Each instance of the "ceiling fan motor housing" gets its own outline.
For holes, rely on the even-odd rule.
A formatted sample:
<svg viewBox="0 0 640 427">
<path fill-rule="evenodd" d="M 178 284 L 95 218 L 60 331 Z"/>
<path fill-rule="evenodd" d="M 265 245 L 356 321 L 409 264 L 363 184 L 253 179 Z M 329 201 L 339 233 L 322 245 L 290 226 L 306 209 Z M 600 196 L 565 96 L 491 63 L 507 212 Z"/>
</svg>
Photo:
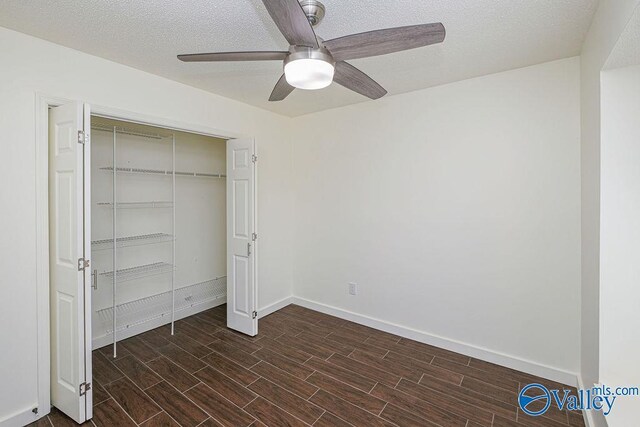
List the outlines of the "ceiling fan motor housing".
<svg viewBox="0 0 640 427">
<path fill-rule="evenodd" d="M 320 1 L 316 0 L 300 0 L 299 2 L 307 17 L 311 25 L 315 27 L 321 22 L 325 15 L 325 7 Z"/>
</svg>

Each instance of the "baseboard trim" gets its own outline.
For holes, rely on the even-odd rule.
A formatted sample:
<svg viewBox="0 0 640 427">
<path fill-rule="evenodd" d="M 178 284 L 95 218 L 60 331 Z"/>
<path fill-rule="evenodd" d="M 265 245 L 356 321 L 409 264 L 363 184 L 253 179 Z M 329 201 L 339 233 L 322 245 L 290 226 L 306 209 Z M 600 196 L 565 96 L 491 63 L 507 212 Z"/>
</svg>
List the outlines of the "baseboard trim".
<svg viewBox="0 0 640 427">
<path fill-rule="evenodd" d="M 278 301 L 271 304 L 258 310 L 258 319 L 265 317 L 293 303 L 294 297 L 290 296 Z"/>
<path fill-rule="evenodd" d="M 0 427 L 18 427 L 25 426 L 38 420 L 46 416 L 50 411 L 48 407 L 45 411 L 44 408 L 38 408 L 38 414 L 33 413 L 33 408 L 39 407 L 35 403 L 33 407 L 17 413 L 12 414 L 7 417 L 0 420 Z"/>
<path fill-rule="evenodd" d="M 602 424 L 597 422 L 595 418 L 596 416 L 594 410 L 583 410 L 583 417 L 586 427 L 596 427 Z M 583 379 L 581 375 L 577 375 L 577 380 L 578 384 L 577 389 L 583 389 L 590 388 L 594 385 L 586 386 Z M 600 412 L 601 417 L 602 413 Z"/>
<path fill-rule="evenodd" d="M 427 344 L 432 345 L 506 367 L 572 386 L 578 386 L 577 374 L 555 368 L 469 344 L 441 337 L 417 330 L 378 319 L 345 310 L 299 297 L 293 297 L 293 303 L 311 309 L 360 324 Z"/>
</svg>

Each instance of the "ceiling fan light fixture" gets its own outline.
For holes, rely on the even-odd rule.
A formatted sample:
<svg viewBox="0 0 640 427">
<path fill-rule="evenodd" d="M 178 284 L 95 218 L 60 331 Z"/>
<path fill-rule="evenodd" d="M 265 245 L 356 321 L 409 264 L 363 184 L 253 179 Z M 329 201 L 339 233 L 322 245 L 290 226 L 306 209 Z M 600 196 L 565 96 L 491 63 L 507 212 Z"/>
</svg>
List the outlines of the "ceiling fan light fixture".
<svg viewBox="0 0 640 427">
<path fill-rule="evenodd" d="M 374 100 L 386 95 L 387 91 L 373 79 L 346 61 L 383 55 L 420 48 L 443 42 L 446 35 L 445 26 L 440 22 L 381 29 L 343 36 L 329 40 L 325 40 L 317 36 L 313 27 L 317 26 L 325 15 L 326 11 L 320 0 L 261 0 L 271 18 L 290 46 L 289 51 L 265 51 L 219 52 L 178 55 L 178 59 L 185 62 L 258 61 L 283 60 L 284 72 L 278 80 L 269 97 L 270 102 L 282 101 L 296 89 L 315 90 L 327 87 L 335 80 L 339 85 Z"/>
<path fill-rule="evenodd" d="M 335 71 L 335 62 L 329 53 L 323 49 L 297 48 L 285 59 L 284 66 L 284 72 L 287 83 L 296 88 L 307 90 L 316 90 L 324 88 L 328 86 L 332 83 Z"/>
<path fill-rule="evenodd" d="M 292 86 L 300 89 L 311 90 L 316 90 L 324 88 L 328 86 L 332 83 L 335 69 L 333 65 L 324 61 L 316 59 L 300 59 L 292 61 L 285 65 L 284 69 L 287 82 Z"/>
</svg>

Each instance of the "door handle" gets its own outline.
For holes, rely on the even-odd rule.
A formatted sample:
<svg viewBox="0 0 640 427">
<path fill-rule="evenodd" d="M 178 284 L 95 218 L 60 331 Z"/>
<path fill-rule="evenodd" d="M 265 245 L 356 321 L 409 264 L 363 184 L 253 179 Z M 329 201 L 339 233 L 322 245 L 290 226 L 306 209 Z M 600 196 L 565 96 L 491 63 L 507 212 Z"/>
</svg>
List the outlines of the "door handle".
<svg viewBox="0 0 640 427">
<path fill-rule="evenodd" d="M 94 269 L 91 275 L 92 279 L 92 288 L 95 290 L 97 290 L 98 286 L 98 282 L 97 277 L 98 279 L 97 269 Z"/>
</svg>

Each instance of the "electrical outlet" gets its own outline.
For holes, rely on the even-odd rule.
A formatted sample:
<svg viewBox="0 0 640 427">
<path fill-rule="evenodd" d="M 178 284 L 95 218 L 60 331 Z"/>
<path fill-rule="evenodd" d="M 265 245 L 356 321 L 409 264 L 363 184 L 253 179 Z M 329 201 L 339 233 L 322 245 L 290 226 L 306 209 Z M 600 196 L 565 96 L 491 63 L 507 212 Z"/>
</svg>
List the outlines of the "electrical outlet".
<svg viewBox="0 0 640 427">
<path fill-rule="evenodd" d="M 349 282 L 348 285 L 348 291 L 350 295 L 357 295 L 357 284 L 352 282 Z"/>
</svg>

